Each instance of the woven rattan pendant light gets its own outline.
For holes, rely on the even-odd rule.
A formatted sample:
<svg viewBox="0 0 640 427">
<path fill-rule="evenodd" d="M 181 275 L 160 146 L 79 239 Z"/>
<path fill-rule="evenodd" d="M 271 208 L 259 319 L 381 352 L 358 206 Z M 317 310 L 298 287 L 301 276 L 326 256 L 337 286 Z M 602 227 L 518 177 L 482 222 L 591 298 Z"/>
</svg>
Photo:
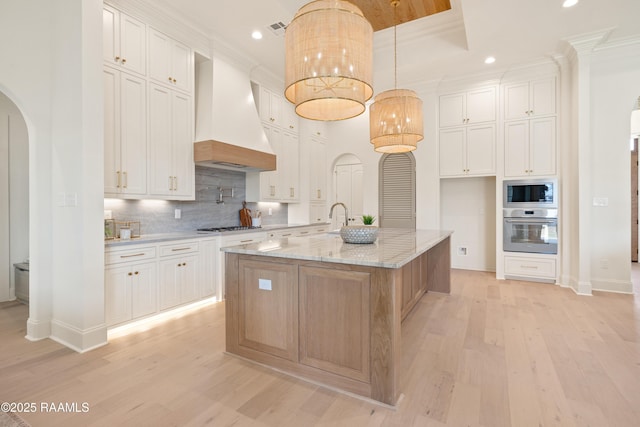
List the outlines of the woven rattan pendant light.
<svg viewBox="0 0 640 427">
<path fill-rule="evenodd" d="M 294 104 L 296 113 L 302 117 L 315 120 L 331 121 L 352 118 L 362 113 L 366 110 L 365 102 L 373 96 L 372 73 L 373 29 L 358 7 L 349 2 L 340 0 L 316 0 L 301 7 L 285 31 L 285 97 Z"/>
<path fill-rule="evenodd" d="M 389 1 L 394 8 L 394 58 L 394 89 L 382 92 L 375 97 L 374 102 L 370 107 L 370 141 L 374 146 L 375 151 L 383 153 L 400 153 L 416 150 L 418 142 L 423 139 L 423 124 L 422 101 L 414 91 L 406 89 L 397 89 L 397 42 L 396 31 L 397 23 L 396 10 L 400 0 Z"/>
</svg>

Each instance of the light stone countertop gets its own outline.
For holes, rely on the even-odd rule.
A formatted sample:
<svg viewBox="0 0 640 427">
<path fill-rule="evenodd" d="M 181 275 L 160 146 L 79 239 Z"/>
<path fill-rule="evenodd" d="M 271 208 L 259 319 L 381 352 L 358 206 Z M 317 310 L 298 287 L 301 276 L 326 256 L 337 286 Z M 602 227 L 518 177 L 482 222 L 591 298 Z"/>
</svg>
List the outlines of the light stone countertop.
<svg viewBox="0 0 640 427">
<path fill-rule="evenodd" d="M 344 243 L 338 234 L 330 233 L 305 237 L 298 237 L 279 239 L 256 243 L 222 248 L 223 252 L 326 262 L 389 268 L 399 268 L 444 240 L 451 235 L 454 231 L 442 230 L 415 230 L 380 228 L 376 242 L 372 244 L 352 244 Z"/>
<path fill-rule="evenodd" d="M 218 232 L 199 232 L 195 230 L 191 231 L 151 234 L 143 234 L 142 236 L 127 240 L 113 239 L 115 240 L 105 240 L 105 248 L 118 247 L 139 244 L 150 244 L 169 241 L 193 239 L 210 238 L 224 235 L 225 236 L 261 232 L 269 232 L 269 231 L 304 227 L 329 224 L 327 223 L 314 223 L 312 224 L 286 224 L 266 225 L 259 228 L 232 231 Z"/>
</svg>

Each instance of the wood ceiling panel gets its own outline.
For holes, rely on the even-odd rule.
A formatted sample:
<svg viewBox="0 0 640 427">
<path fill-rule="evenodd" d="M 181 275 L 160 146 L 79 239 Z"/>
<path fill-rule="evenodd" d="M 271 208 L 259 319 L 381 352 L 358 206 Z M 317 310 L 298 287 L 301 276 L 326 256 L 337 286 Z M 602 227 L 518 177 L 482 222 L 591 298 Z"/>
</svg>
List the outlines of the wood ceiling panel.
<svg viewBox="0 0 640 427">
<path fill-rule="evenodd" d="M 401 24 L 407 22 L 451 9 L 450 0 L 401 0 L 397 7 L 397 24 Z M 369 21 L 375 31 L 381 30 L 395 25 L 394 18 L 394 8 L 391 4 L 391 0 L 348 0 L 352 3 L 358 6 Z"/>
</svg>

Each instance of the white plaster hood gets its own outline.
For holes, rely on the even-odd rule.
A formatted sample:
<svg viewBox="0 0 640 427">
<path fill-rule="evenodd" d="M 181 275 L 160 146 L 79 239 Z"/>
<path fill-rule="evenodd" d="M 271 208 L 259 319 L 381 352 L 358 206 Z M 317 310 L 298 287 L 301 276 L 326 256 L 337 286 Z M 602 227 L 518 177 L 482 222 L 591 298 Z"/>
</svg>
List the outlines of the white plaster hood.
<svg viewBox="0 0 640 427">
<path fill-rule="evenodd" d="M 263 129 L 255 104 L 248 74 L 237 68 L 219 59 L 215 58 L 197 63 L 196 80 L 196 123 L 194 153 L 194 159 L 197 165 L 250 172 L 276 169 L 276 158 Z"/>
</svg>

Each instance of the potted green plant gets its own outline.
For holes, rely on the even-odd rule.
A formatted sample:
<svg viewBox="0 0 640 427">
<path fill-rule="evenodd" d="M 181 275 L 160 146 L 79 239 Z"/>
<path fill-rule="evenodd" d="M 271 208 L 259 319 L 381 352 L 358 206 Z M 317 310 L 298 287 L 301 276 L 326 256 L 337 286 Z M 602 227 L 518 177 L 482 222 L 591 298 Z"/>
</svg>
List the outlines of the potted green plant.
<svg viewBox="0 0 640 427">
<path fill-rule="evenodd" d="M 365 214 L 363 215 L 362 216 L 362 221 L 364 225 L 373 225 L 376 219 L 374 216 Z"/>
<path fill-rule="evenodd" d="M 365 244 L 370 243 L 374 243 L 377 238 L 378 228 L 372 225 L 374 224 L 376 218 L 371 215 L 362 215 L 362 219 L 363 225 L 355 225 L 343 226 L 340 231 L 340 235 L 345 243 Z"/>
</svg>

